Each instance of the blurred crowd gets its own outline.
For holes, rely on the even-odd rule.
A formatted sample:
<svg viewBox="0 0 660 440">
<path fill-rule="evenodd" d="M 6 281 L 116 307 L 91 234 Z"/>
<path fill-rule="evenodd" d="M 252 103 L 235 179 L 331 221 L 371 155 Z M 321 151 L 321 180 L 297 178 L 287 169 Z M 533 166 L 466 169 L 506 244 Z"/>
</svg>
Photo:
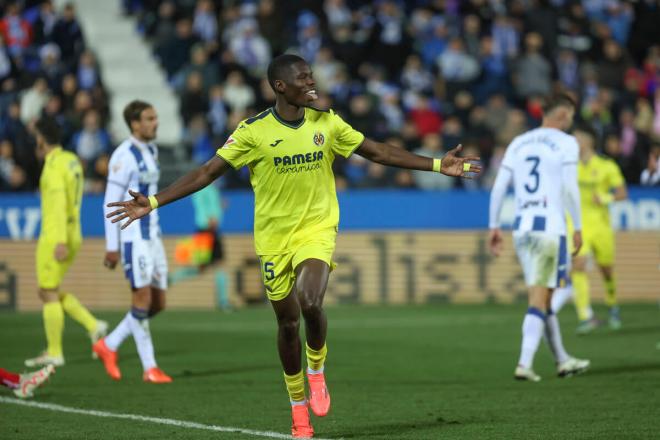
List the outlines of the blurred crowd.
<svg viewBox="0 0 660 440">
<path fill-rule="evenodd" d="M 62 127 L 63 146 L 76 152 L 84 163 L 87 178 L 86 185 L 88 191 L 99 191 L 103 189 L 108 155 L 112 148 L 111 138 L 105 128 L 108 120 L 108 98 L 94 54 L 86 47 L 83 33 L 73 4 L 66 4 L 57 10 L 51 0 L 41 1 L 0 1 L 0 191 L 29 191 L 37 189 L 40 167 L 35 155 L 35 144 L 31 129 L 36 120 L 43 114 L 55 117 Z"/>
<path fill-rule="evenodd" d="M 126 12 L 138 16 L 139 29 L 149 41 L 179 96 L 181 117 L 185 125 L 185 139 L 195 159 L 206 160 L 241 120 L 271 105 L 274 97 L 264 77 L 270 58 L 286 51 L 299 54 L 311 63 L 321 95 L 316 106 L 336 109 L 355 128 L 373 138 L 436 157 L 461 142 L 466 153 L 482 155 L 488 170 L 481 180 L 462 182 L 439 175 L 387 169 L 356 156 L 336 164 L 339 188 L 391 187 L 441 189 L 462 185 L 472 188 L 489 187 L 508 143 L 517 135 L 540 123 L 543 97 L 557 90 L 570 91 L 579 103 L 578 121 L 592 126 L 599 135 L 599 151 L 612 157 L 621 167 L 629 184 L 639 183 L 643 170 L 657 163 L 660 146 L 660 0 L 641 0 L 633 3 L 614 0 L 469 0 L 365 1 L 337 0 L 288 2 L 276 0 L 126 0 Z M 245 171 L 232 177 L 230 185 L 247 186 L 249 177 Z"/>
<path fill-rule="evenodd" d="M 617 0 L 296 0 L 121 0 L 126 15 L 136 19 L 137 29 L 151 46 L 180 102 L 180 115 L 185 126 L 182 138 L 193 161 L 208 160 L 240 121 L 272 105 L 275 98 L 264 76 L 271 57 L 286 52 L 298 53 L 312 64 L 320 96 L 316 106 L 335 109 L 355 128 L 369 136 L 428 156 L 438 156 L 462 142 L 466 154 L 480 154 L 487 170 L 479 180 L 460 181 L 435 174 L 388 169 L 355 156 L 335 162 L 338 188 L 415 188 L 438 190 L 461 186 L 469 189 L 490 187 L 507 145 L 517 135 L 540 124 L 543 97 L 558 90 L 570 92 L 579 104 L 576 122 L 590 125 L 598 135 L 598 151 L 615 159 L 629 184 L 660 182 L 660 0 L 621 1 Z M 66 146 L 79 152 L 93 176 L 103 172 L 103 158 L 112 144 L 103 128 L 107 120 L 107 104 L 93 53 L 86 51 L 79 27 L 76 42 L 58 39 L 56 30 L 75 23 L 75 11 L 70 6 L 57 13 L 47 1 L 31 10 L 6 6 L 0 28 L 4 43 L 0 57 L 0 77 L 3 93 L 0 108 L 0 182 L 13 181 L 4 164 L 12 159 L 17 167 L 24 167 L 20 153 L 23 143 L 5 126 L 29 126 L 30 119 L 44 111 L 56 112 L 68 126 Z M 250 179 L 246 169 L 227 177 L 228 187 L 247 187 Z M 22 32 L 23 40 L 10 36 L 7 30 L 18 28 L 12 21 L 32 30 Z M 49 39 L 40 38 L 39 26 L 49 29 Z"/>
</svg>

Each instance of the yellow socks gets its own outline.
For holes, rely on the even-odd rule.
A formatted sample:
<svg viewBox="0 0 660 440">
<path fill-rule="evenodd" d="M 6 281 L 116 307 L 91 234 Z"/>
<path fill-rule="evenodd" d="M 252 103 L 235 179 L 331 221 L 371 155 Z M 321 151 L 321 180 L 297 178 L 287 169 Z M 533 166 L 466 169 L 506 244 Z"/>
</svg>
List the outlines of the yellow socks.
<svg viewBox="0 0 660 440">
<path fill-rule="evenodd" d="M 97 326 L 97 320 L 79 301 L 75 296 L 69 293 L 60 293 L 60 300 L 63 310 L 86 329 L 89 334 L 95 331 Z"/>
<path fill-rule="evenodd" d="M 64 326 L 64 314 L 62 306 L 59 301 L 45 303 L 43 306 L 43 315 L 44 325 L 47 341 L 47 352 L 49 356 L 59 357 L 63 356 L 62 343 L 62 337 Z"/>
<path fill-rule="evenodd" d="M 321 372 L 326 358 L 327 352 L 327 346 L 325 343 L 322 348 L 318 350 L 313 350 L 310 346 L 306 344 L 306 352 L 307 362 L 308 368 L 316 372 Z"/>
<path fill-rule="evenodd" d="M 291 402 L 300 402 L 305 401 L 305 391 L 304 378 L 302 370 L 298 373 L 290 376 L 284 373 L 284 377 L 287 389 Z"/>
<path fill-rule="evenodd" d="M 605 302 L 608 307 L 616 307 L 617 303 L 616 281 L 614 275 L 608 280 L 604 278 L 604 282 L 606 289 Z"/>
<path fill-rule="evenodd" d="M 574 302 L 576 307 L 579 320 L 582 321 L 587 320 L 592 318 L 592 310 L 590 304 L 589 282 L 586 273 L 581 271 L 574 271 L 572 274 L 572 280 L 574 291 Z"/>
</svg>

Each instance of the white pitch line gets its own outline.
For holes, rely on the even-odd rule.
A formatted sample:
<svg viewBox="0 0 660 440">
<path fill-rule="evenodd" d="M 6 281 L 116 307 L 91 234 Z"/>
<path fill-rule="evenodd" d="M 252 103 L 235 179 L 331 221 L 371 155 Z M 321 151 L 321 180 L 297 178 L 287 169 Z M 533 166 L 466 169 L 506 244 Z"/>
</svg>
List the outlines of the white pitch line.
<svg viewBox="0 0 660 440">
<path fill-rule="evenodd" d="M 154 417 L 131 414 L 116 413 L 96 410 L 89 410 L 55 404 L 9 398 L 0 396 L 0 403 L 12 404 L 60 412 L 85 415 L 108 418 L 124 419 L 174 426 L 182 428 L 232 433 L 238 433 L 246 435 L 261 437 L 281 439 L 292 439 L 290 435 L 269 431 L 260 431 L 248 429 L 214 425 L 209 425 L 181 420 Z M 332 440 L 320 438 L 315 437 L 315 440 Z"/>
</svg>

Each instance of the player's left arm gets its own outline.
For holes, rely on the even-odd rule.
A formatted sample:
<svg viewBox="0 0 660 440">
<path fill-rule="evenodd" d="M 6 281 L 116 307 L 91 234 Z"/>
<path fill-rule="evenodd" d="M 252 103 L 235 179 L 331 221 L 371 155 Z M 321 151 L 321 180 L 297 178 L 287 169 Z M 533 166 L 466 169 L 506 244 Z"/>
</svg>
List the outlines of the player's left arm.
<svg viewBox="0 0 660 440">
<path fill-rule="evenodd" d="M 613 162 L 608 163 L 609 171 L 607 174 L 607 180 L 609 191 L 605 193 L 598 193 L 594 194 L 595 202 L 599 205 L 610 205 L 612 202 L 624 200 L 628 198 L 627 188 L 625 182 L 625 180 L 618 166 Z"/>
<path fill-rule="evenodd" d="M 574 229 L 573 238 L 573 256 L 577 255 L 582 245 L 581 226 L 581 211 L 580 194 L 578 184 L 577 171 L 579 152 L 577 140 L 568 146 L 562 160 L 562 181 L 564 189 L 564 195 L 563 199 L 565 211 L 569 213 L 573 222 Z"/>
<path fill-rule="evenodd" d="M 402 148 L 379 142 L 365 138 L 361 145 L 355 150 L 356 153 L 369 160 L 383 165 L 415 170 L 426 171 L 435 171 L 449 176 L 473 178 L 482 172 L 482 167 L 478 162 L 481 158 L 477 156 L 473 156 L 457 157 L 462 149 L 461 145 L 451 150 L 442 158 L 432 158 L 419 155 L 410 152 Z"/>
</svg>

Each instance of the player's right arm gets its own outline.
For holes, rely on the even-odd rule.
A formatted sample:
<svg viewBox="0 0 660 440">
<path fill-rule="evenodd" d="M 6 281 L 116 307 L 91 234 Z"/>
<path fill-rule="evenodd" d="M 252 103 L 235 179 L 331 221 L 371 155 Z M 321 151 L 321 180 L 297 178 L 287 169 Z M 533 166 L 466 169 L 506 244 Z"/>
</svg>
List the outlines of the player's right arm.
<svg viewBox="0 0 660 440">
<path fill-rule="evenodd" d="M 200 167 L 188 173 L 154 196 L 148 197 L 137 192 L 129 191 L 133 199 L 126 201 L 117 201 L 107 204 L 108 207 L 116 207 L 119 208 L 107 214 L 105 218 L 112 218 L 111 222 L 116 223 L 128 219 L 120 228 L 124 229 L 135 220 L 143 217 L 157 207 L 163 206 L 187 196 L 205 187 L 221 176 L 230 168 L 238 169 L 253 162 L 255 158 L 255 144 L 248 125 L 242 122 L 221 148 L 217 151 L 216 155 Z"/>
<path fill-rule="evenodd" d="M 170 203 L 185 197 L 205 187 L 219 177 L 230 168 L 229 164 L 219 156 L 215 156 L 200 167 L 188 173 L 154 196 L 157 202 L 156 206 L 152 207 L 148 197 L 140 193 L 129 190 L 129 194 L 134 198 L 132 200 L 124 201 L 117 201 L 105 204 L 108 207 L 116 207 L 119 208 L 105 215 L 113 224 L 128 218 L 129 220 L 122 225 L 120 229 L 124 229 L 128 226 L 135 220 L 141 218 L 150 213 L 153 209 Z"/>
<path fill-rule="evenodd" d="M 507 148 L 507 152 L 499 169 L 491 193 L 489 208 L 489 234 L 488 241 L 490 252 L 495 256 L 500 256 L 503 246 L 503 235 L 500 226 L 500 215 L 507 189 L 512 181 L 513 175 L 513 170 L 511 166 L 511 148 Z"/>
</svg>

